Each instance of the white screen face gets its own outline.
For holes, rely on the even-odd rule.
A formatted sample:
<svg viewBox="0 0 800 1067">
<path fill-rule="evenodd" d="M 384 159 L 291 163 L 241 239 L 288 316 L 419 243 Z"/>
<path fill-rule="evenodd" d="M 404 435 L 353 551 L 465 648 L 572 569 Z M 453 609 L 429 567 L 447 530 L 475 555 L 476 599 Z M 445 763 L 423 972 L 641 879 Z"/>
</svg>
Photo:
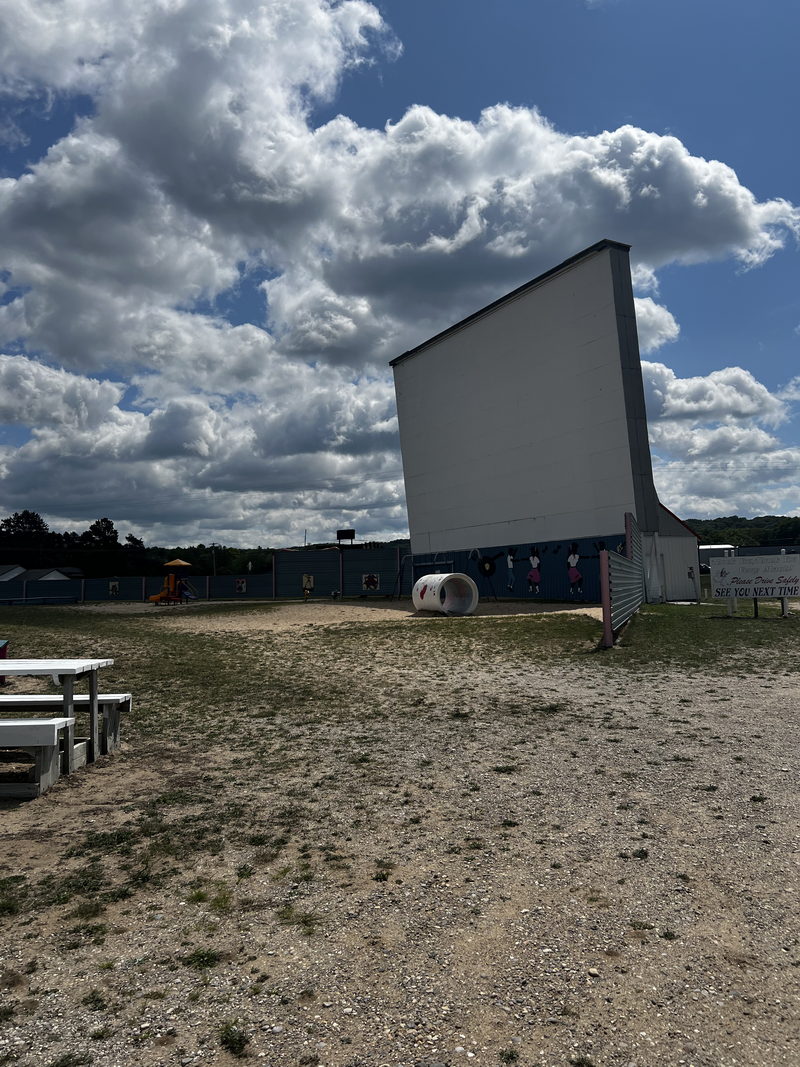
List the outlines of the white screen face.
<svg viewBox="0 0 800 1067">
<path fill-rule="evenodd" d="M 412 551 L 416 553 L 478 546 L 578 538 L 621 528 L 625 511 L 636 512 L 630 424 L 623 379 L 625 362 L 620 353 L 620 315 L 633 316 L 633 306 L 617 307 L 610 250 L 603 249 L 573 264 L 398 363 L 394 369 Z M 637 352 L 633 372 L 640 378 Z"/>
</svg>

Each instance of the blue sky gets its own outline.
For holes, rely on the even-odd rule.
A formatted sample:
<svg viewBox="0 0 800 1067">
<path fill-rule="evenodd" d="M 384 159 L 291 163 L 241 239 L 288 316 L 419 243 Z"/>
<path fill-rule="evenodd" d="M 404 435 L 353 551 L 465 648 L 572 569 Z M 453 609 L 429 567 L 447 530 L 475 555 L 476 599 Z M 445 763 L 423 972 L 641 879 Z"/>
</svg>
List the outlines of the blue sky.
<svg viewBox="0 0 800 1067">
<path fill-rule="evenodd" d="M 293 544 L 351 526 L 365 539 L 402 535 L 406 522 L 389 359 L 604 236 L 631 243 L 655 476 L 662 500 L 684 518 L 728 514 L 800 513 L 798 210 L 799 147 L 786 118 L 797 108 L 795 43 L 800 37 L 800 9 L 790 0 L 758 5 L 731 0 L 433 0 L 256 2 L 252 0 L 67 0 L 53 8 L 22 0 L 0 13 L 0 475 L 0 515 L 31 507 L 58 529 L 81 528 L 105 514 L 121 529 L 157 543 Z"/>
<path fill-rule="evenodd" d="M 800 144 L 787 132 L 786 111 L 797 104 L 796 66 L 800 8 L 790 0 L 761 5 L 727 0 L 602 0 L 589 6 L 582 0 L 546 0 L 532 3 L 498 0 L 492 4 L 390 0 L 379 5 L 405 46 L 403 55 L 394 64 L 365 68 L 347 81 L 334 105 L 362 124 L 382 128 L 387 119 L 395 122 L 413 103 L 424 103 L 443 113 L 475 120 L 490 101 L 537 108 L 562 132 L 595 134 L 627 124 L 679 138 L 693 154 L 726 162 L 758 198 L 786 197 L 796 203 L 800 196 Z M 800 292 L 796 246 L 791 246 L 759 270 L 732 277 L 729 264 L 712 263 L 689 271 L 668 269 L 660 275 L 662 297 L 668 306 L 681 304 L 681 341 L 670 349 L 670 365 L 681 374 L 708 373 L 724 362 L 759 366 L 759 378 L 772 389 L 782 385 L 797 372 Z"/>
</svg>

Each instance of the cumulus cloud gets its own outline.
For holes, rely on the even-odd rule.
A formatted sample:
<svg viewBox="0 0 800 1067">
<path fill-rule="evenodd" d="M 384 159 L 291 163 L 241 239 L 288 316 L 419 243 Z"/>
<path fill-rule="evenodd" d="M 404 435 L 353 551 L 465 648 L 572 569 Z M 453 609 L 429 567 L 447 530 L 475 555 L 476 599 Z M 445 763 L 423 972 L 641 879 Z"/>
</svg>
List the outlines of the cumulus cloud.
<svg viewBox="0 0 800 1067">
<path fill-rule="evenodd" d="M 786 418 L 785 402 L 773 394 L 748 371 L 738 367 L 730 367 L 702 376 L 678 378 L 675 373 L 663 364 L 643 361 L 642 368 L 648 412 L 656 418 L 696 420 L 743 419 L 758 419 L 775 426 Z"/>
<path fill-rule="evenodd" d="M 679 325 L 667 308 L 657 304 L 649 297 L 636 297 L 635 302 L 636 315 L 640 349 L 643 354 L 648 354 L 677 339 L 680 331 Z"/>
<path fill-rule="evenodd" d="M 76 376 L 21 356 L 0 355 L 0 421 L 9 425 L 74 427 L 80 430 L 94 431 L 105 422 L 116 408 L 124 392 L 122 384 Z"/>
<path fill-rule="evenodd" d="M 800 467 L 800 448 L 783 446 L 773 429 L 792 416 L 790 389 L 775 395 L 743 368 L 731 367 L 702 376 L 681 379 L 662 363 L 642 362 L 656 485 L 663 502 L 681 515 L 700 517 L 734 511 L 749 514 L 780 513 L 794 509 L 800 500 L 797 488 L 797 472 Z"/>
<path fill-rule="evenodd" d="M 381 130 L 362 128 L 344 114 L 315 126 L 315 104 L 333 99 L 349 68 L 367 62 L 390 62 L 400 48 L 375 5 L 362 0 L 62 0 L 57 4 L 20 0 L 0 10 L 0 88 L 19 105 L 57 93 L 89 96 L 90 111 L 27 172 L 0 180 L 0 222 L 4 235 L 0 340 L 10 354 L 2 359 L 2 418 L 31 428 L 31 441 L 0 456 L 5 479 L 0 511 L 28 507 L 64 516 L 67 496 L 90 518 L 112 512 L 152 537 L 168 529 L 240 541 L 278 541 L 303 528 L 322 538 L 338 525 L 356 525 L 370 536 L 393 536 L 406 525 L 388 359 L 605 235 L 632 244 L 641 346 L 648 354 L 679 337 L 676 318 L 656 300 L 660 267 L 723 258 L 756 267 L 800 229 L 799 211 L 783 199 L 759 201 L 725 164 L 693 156 L 680 141 L 628 125 L 590 137 L 560 133 L 534 108 L 491 105 L 473 123 L 418 105 Z M 653 363 L 646 385 L 664 449 L 691 450 L 668 425 L 689 427 L 698 457 L 722 448 L 722 436 L 702 438 L 699 420 L 750 419 L 773 429 L 786 414 L 787 399 L 773 396 L 742 370 L 682 381 Z M 745 439 L 731 432 L 729 446 L 745 451 Z"/>
<path fill-rule="evenodd" d="M 800 401 L 800 377 L 794 377 L 779 391 L 778 395 L 781 400 L 786 401 Z"/>
<path fill-rule="evenodd" d="M 102 382 L 48 367 L 21 356 L 0 356 L 0 421 L 30 427 L 31 439 L 14 449 L 0 450 L 5 513 L 24 508 L 35 485 L 37 509 L 53 517 L 52 525 L 71 526 L 110 513 L 151 537 L 188 526 L 199 532 L 192 539 L 287 543 L 307 529 L 328 540 L 338 528 L 366 512 L 384 537 L 400 536 L 405 527 L 393 392 L 390 382 L 355 379 L 303 363 L 277 363 L 268 396 L 176 392 L 175 383 L 154 375 L 148 391 L 159 395 L 138 412 L 120 407 L 126 391 L 122 383 Z"/>
</svg>

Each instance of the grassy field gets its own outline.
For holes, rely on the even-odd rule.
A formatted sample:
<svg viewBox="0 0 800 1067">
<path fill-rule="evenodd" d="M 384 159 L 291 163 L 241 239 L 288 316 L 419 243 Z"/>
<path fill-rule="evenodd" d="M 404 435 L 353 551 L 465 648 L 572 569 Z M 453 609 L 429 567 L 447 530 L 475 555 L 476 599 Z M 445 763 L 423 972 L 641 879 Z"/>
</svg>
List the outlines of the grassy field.
<svg viewBox="0 0 800 1067">
<path fill-rule="evenodd" d="M 700 873 L 676 845 L 675 821 L 690 817 L 706 862 L 723 819 L 757 808 L 777 824 L 791 800 L 757 769 L 751 746 L 761 744 L 752 711 L 735 715 L 737 686 L 751 702 L 757 683 L 773 689 L 795 684 L 800 666 L 800 617 L 779 618 L 777 605 L 762 605 L 759 620 L 706 604 L 643 608 L 614 650 L 598 651 L 601 625 L 589 616 L 568 614 L 362 622 L 269 629 L 274 605 L 199 605 L 182 615 L 148 608 L 121 615 L 62 608 L 2 608 L 0 626 L 14 656 L 111 656 L 101 688 L 134 693 L 134 712 L 124 724 L 125 751 L 62 782 L 38 802 L 0 805 L 4 840 L 16 850 L 0 869 L 0 913 L 13 995 L 0 1026 L 23 1035 L 28 1052 L 0 1047 L 0 1061 L 55 1066 L 64 1009 L 88 1012 L 92 1031 L 68 1035 L 67 1052 L 77 1063 L 219 1062 L 261 1052 L 274 1064 L 448 1062 L 469 1029 L 477 1062 L 623 1064 L 636 1057 L 642 1016 L 630 1005 L 613 1041 L 603 1030 L 600 994 L 585 988 L 586 966 L 565 943 L 563 974 L 541 978 L 540 1026 L 488 1024 L 479 987 L 522 981 L 517 966 L 488 957 L 475 972 L 430 930 L 495 932 L 512 922 L 511 902 L 566 900 L 596 914 L 604 935 L 601 967 L 636 949 L 637 968 L 617 967 L 618 996 L 634 1005 L 637 985 L 627 976 L 647 968 L 665 1000 L 663 948 L 674 940 L 696 967 L 713 940 L 674 894 L 696 885 L 693 906 L 704 920 Z M 435 1056 L 407 1020 L 417 1009 L 382 974 L 377 945 L 413 986 L 414 968 L 428 968 L 429 1000 L 446 968 L 462 977 L 446 996 L 460 1007 L 461 1021 Z M 289 1036 L 308 1006 L 342 1003 L 346 978 L 362 1026 L 334 1037 L 319 1008 L 317 1042 Z M 435 878 L 453 888 L 482 878 L 489 895 L 461 910 L 455 895 L 437 899 Z M 662 1053 L 642 1063 L 683 1063 L 665 1020 Z M 379 1004 L 389 1039 L 367 1021 L 370 1003 Z M 771 1064 L 785 1063 L 781 1033 L 769 1040 Z M 727 1023 L 707 1040 L 720 1065 Z M 751 943 L 746 920 L 731 910 L 726 921 L 741 922 L 737 941 Z M 620 796 L 638 817 L 638 826 L 619 814 Z M 669 832 L 661 827 L 661 804 L 673 805 Z M 578 1009 L 563 977 L 589 999 Z M 769 730 L 781 721 L 781 701 L 770 706 Z M 410 893 L 424 933 L 405 914 Z M 761 961 L 761 979 L 771 988 L 773 962 Z M 59 1000 L 44 996 L 68 972 Z M 693 1007 L 673 993 L 675 1017 Z M 429 946 L 427 963 L 416 956 L 416 942 Z M 777 762 L 786 738 L 775 737 Z"/>
<path fill-rule="evenodd" d="M 116 664 L 103 672 L 102 686 L 109 691 L 130 690 L 135 694 L 135 714 L 124 725 L 128 749 L 116 762 L 184 768 L 192 779 L 191 788 L 169 789 L 126 807 L 126 830 L 93 831 L 71 846 L 71 854 L 91 858 L 86 884 L 72 875 L 48 875 L 40 887 L 15 879 L 0 882 L 0 914 L 53 903 L 82 892 L 103 903 L 94 861 L 104 853 L 125 854 L 132 890 L 149 879 L 170 877 L 170 859 L 187 848 L 186 832 L 191 830 L 191 849 L 219 851 L 231 818 L 248 821 L 235 800 L 224 799 L 223 776 L 246 766 L 271 777 L 274 784 L 308 755 L 293 752 L 292 739 L 335 721 L 350 723 L 350 739 L 355 749 L 373 739 L 368 724 L 401 720 L 431 699 L 428 681 L 450 676 L 455 663 L 486 663 L 515 675 L 540 662 L 580 665 L 599 679 L 651 674 L 665 668 L 682 672 L 724 672 L 727 676 L 746 677 L 756 668 L 777 675 L 796 675 L 800 669 L 800 615 L 781 618 L 777 605 L 762 605 L 758 620 L 742 612 L 730 619 L 722 607 L 707 603 L 695 606 L 650 605 L 635 617 L 615 650 L 599 652 L 600 624 L 588 617 L 568 614 L 449 620 L 433 618 L 409 627 L 405 622 L 364 623 L 302 631 L 290 636 L 259 632 L 258 637 L 214 631 L 214 617 L 257 617 L 278 609 L 269 605 L 213 605 L 201 608 L 207 634 L 172 629 L 168 614 L 112 615 L 50 608 L 2 608 L 2 628 L 15 657 L 109 656 Z M 263 846 L 283 847 L 286 828 L 295 823 L 289 790 L 279 832 Z M 475 695 L 467 684 L 448 685 L 448 700 L 467 704 Z M 247 827 L 261 840 L 259 817 L 254 812 Z M 182 804 L 191 802 L 193 811 L 183 819 L 174 817 Z M 391 665 L 393 680 L 382 683 L 381 666 Z M 506 695 L 495 703 L 507 710 L 514 700 Z M 212 751 L 224 762 L 223 772 L 216 771 Z M 195 777 L 196 764 L 206 759 L 202 774 Z M 368 754 L 351 758 L 371 762 Z M 491 691 L 481 697 L 492 705 Z"/>
</svg>

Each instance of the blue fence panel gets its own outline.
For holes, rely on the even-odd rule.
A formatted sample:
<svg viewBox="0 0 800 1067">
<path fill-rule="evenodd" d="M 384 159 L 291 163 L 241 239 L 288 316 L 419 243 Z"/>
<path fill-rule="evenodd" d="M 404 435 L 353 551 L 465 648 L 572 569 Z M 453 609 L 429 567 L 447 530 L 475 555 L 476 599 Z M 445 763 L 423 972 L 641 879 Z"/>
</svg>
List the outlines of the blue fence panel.
<svg viewBox="0 0 800 1067">
<path fill-rule="evenodd" d="M 24 596 L 24 584 L 20 581 L 16 580 L 0 581 L 0 603 L 8 604 Z"/>
<path fill-rule="evenodd" d="M 409 556 L 409 546 L 407 542 L 393 545 L 360 546 L 343 545 L 332 549 L 316 550 L 295 550 L 275 551 L 276 580 L 275 585 L 277 598 L 303 596 L 303 575 L 311 575 L 314 579 L 312 596 L 342 595 L 346 597 L 410 595 L 412 582 L 410 568 L 403 574 L 399 573 L 401 565 Z"/>
<path fill-rule="evenodd" d="M 404 553 L 395 546 L 384 546 L 373 548 L 342 548 L 343 574 L 343 595 L 347 597 L 362 596 L 390 596 L 397 591 L 399 563 Z"/>
<path fill-rule="evenodd" d="M 81 580 L 29 580 L 23 583 L 25 600 L 30 602 L 55 604 L 62 603 L 75 603 L 81 599 Z"/>
<path fill-rule="evenodd" d="M 189 580 L 200 598 L 221 599 L 234 599 L 239 600 L 272 598 L 273 592 L 272 573 L 261 574 L 219 575 Z"/>
<path fill-rule="evenodd" d="M 273 563 L 276 576 L 276 595 L 280 598 L 297 598 L 303 596 L 303 583 L 304 575 L 310 575 L 313 579 L 313 589 L 311 595 L 315 597 L 328 596 L 333 592 L 338 592 L 340 588 L 340 555 L 337 548 L 326 550 L 275 551 Z"/>
<path fill-rule="evenodd" d="M 84 599 L 88 601 L 104 601 L 111 598 L 110 590 L 113 588 L 112 583 L 118 581 L 118 579 L 109 579 L 93 578 L 84 580 L 82 590 Z M 137 600 L 141 593 L 141 587 L 138 593 Z M 119 599 L 116 596 L 112 599 Z"/>
<path fill-rule="evenodd" d="M 91 591 L 88 580 L 86 587 L 86 599 L 102 599 L 128 601 L 143 600 L 146 587 L 146 579 L 142 577 L 112 577 L 108 579 L 100 580 L 101 586 L 91 585 Z"/>
</svg>

